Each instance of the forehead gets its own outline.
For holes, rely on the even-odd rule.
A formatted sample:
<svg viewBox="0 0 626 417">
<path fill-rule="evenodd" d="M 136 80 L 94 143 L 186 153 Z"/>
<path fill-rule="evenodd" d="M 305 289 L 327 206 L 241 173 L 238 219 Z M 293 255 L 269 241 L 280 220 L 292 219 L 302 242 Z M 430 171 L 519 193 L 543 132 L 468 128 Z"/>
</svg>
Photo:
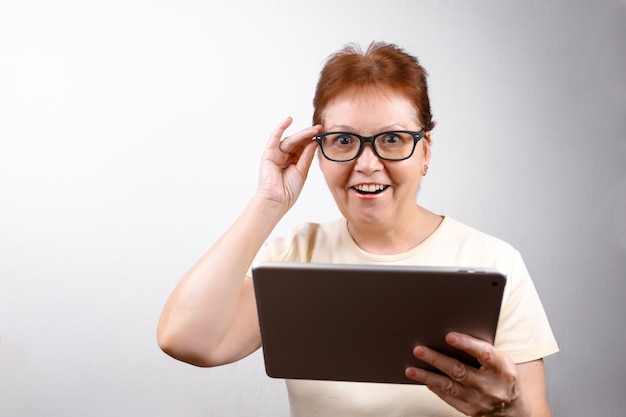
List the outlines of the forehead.
<svg viewBox="0 0 626 417">
<path fill-rule="evenodd" d="M 352 88 L 338 95 L 327 105 L 322 114 L 322 121 L 326 129 L 345 128 L 359 129 L 364 134 L 366 130 L 375 132 L 381 128 L 403 129 L 412 130 L 420 127 L 418 112 L 414 105 L 403 95 L 391 90 L 390 89 L 371 88 Z"/>
</svg>

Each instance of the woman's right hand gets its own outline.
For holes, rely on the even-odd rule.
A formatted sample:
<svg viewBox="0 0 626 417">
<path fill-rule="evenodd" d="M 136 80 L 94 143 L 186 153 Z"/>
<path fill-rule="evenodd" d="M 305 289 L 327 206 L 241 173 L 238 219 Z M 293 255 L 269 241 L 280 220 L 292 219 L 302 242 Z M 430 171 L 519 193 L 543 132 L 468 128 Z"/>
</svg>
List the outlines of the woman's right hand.
<svg viewBox="0 0 626 417">
<path fill-rule="evenodd" d="M 257 193 L 257 197 L 280 204 L 285 212 L 294 205 L 303 187 L 315 153 L 316 143 L 311 139 L 323 130 L 321 125 L 308 127 L 281 140 L 285 130 L 292 124 L 292 118 L 288 117 L 278 125 L 272 133 L 262 156 Z"/>
</svg>

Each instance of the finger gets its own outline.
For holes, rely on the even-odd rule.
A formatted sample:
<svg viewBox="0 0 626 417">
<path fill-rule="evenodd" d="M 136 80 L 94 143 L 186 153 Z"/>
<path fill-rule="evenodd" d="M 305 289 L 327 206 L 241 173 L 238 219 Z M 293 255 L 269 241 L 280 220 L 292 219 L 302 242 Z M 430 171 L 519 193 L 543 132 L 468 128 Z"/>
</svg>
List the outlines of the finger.
<svg viewBox="0 0 626 417">
<path fill-rule="evenodd" d="M 502 370 L 506 360 L 503 354 L 499 352 L 489 343 L 465 334 L 453 332 L 446 335 L 446 342 L 451 346 L 467 353 L 476 358 L 483 367 L 490 369 L 498 373 Z"/>
<path fill-rule="evenodd" d="M 268 146 L 278 146 L 285 131 L 291 125 L 293 121 L 292 117 L 288 117 L 278 124 L 273 131 L 270 136 Z"/>
<path fill-rule="evenodd" d="M 310 142 L 306 144 L 302 154 L 298 160 L 297 165 L 297 169 L 303 173 L 306 179 L 307 175 L 313 160 L 316 148 L 316 144 L 314 142 Z"/>
<path fill-rule="evenodd" d="M 433 372 L 417 367 L 409 367 L 405 369 L 405 374 L 408 378 L 429 386 L 443 386 L 449 378 L 443 375 Z"/>
<path fill-rule="evenodd" d="M 471 371 L 469 367 L 458 360 L 450 357 L 424 346 L 417 346 L 413 352 L 414 356 L 424 362 L 431 365 L 450 377 L 452 380 L 464 383 L 467 381 L 470 376 Z"/>
<path fill-rule="evenodd" d="M 475 415 L 474 401 L 471 401 L 469 397 L 470 395 L 464 386 L 454 381 L 447 376 L 428 371 L 423 369 L 410 367 L 405 370 L 405 375 L 409 378 L 426 385 L 428 389 L 438 396 L 443 400 L 457 409 L 469 415 Z"/>
<path fill-rule="evenodd" d="M 294 153 L 308 144 L 311 140 L 316 134 L 320 133 L 321 129 L 321 125 L 314 125 L 306 128 L 286 138 L 280 142 L 280 146 L 279 148 L 281 152 L 290 153 Z"/>
<path fill-rule="evenodd" d="M 426 385 L 428 389 L 458 410 L 468 415 L 476 415 L 478 410 L 483 409 L 482 404 L 484 402 L 481 398 L 476 396 L 476 392 L 472 388 L 465 385 L 464 377 L 443 375 L 419 368 L 406 368 L 405 375 L 409 378 L 422 383 Z M 451 359 L 431 349 L 421 346 L 414 348 L 414 355 L 424 362 L 445 368 L 441 360 L 446 358 Z"/>
</svg>

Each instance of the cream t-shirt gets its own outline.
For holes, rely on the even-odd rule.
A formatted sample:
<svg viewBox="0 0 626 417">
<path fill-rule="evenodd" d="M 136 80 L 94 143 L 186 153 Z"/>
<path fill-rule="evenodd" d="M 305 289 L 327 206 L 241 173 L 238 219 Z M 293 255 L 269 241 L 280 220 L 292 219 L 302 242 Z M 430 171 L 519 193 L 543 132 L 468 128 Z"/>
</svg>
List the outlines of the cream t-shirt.
<svg viewBox="0 0 626 417">
<path fill-rule="evenodd" d="M 418 246 L 406 252 L 392 255 L 381 255 L 369 253 L 360 249 L 349 235 L 345 218 L 327 223 L 305 223 L 294 229 L 287 238 L 276 238 L 268 240 L 257 256 L 256 261 L 408 265 L 431 266 L 494 267 L 506 273 L 507 278 L 496 336 L 495 347 L 507 355 L 517 364 L 542 358 L 558 351 L 558 347 L 536 290 L 519 252 L 506 242 L 478 231 L 449 217 L 445 217 L 433 234 Z M 416 417 L 463 416 L 422 386 L 416 385 L 297 380 L 286 380 L 292 417 L 331 417 L 406 416 Z"/>
</svg>

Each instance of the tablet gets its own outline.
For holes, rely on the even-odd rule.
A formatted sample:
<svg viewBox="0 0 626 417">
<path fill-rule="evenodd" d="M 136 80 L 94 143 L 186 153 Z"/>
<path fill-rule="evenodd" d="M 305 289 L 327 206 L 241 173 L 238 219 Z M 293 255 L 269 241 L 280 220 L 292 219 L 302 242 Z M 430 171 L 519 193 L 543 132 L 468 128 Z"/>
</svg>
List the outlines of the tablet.
<svg viewBox="0 0 626 417">
<path fill-rule="evenodd" d="M 266 373 L 273 378 L 350 381 L 388 383 L 419 384 L 405 376 L 405 369 L 410 366 L 438 371 L 411 355 L 416 345 L 426 345 L 475 367 L 480 366 L 474 357 L 447 346 L 444 337 L 450 331 L 463 332 L 493 344 L 506 278 L 504 274 L 494 269 L 298 263 L 256 263 L 252 270 Z"/>
</svg>

